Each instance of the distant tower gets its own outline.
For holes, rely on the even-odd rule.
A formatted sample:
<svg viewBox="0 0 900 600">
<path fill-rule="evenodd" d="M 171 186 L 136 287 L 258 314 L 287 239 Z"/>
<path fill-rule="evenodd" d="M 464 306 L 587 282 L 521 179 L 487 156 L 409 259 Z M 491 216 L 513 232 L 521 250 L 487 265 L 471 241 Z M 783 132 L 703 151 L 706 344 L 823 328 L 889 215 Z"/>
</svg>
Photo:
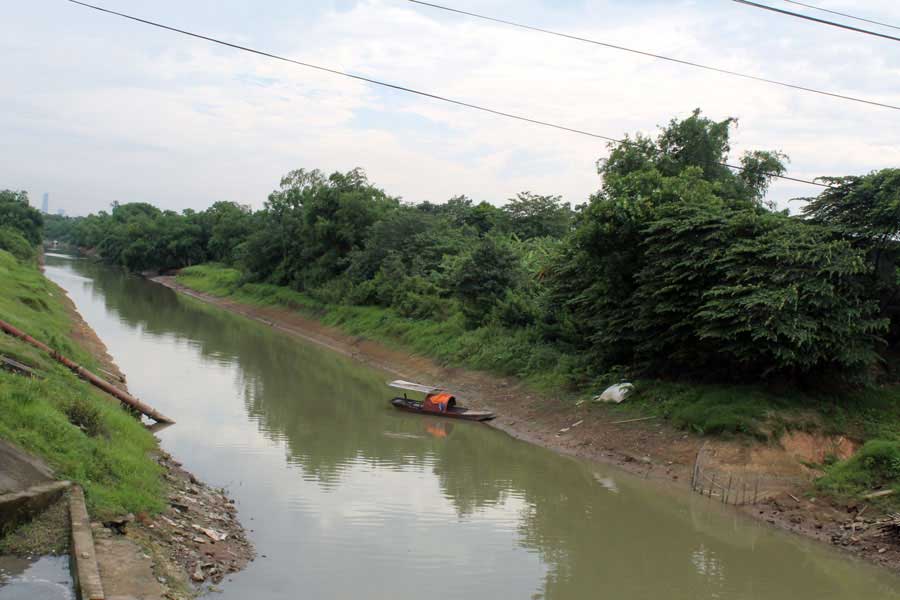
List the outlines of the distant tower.
<svg viewBox="0 0 900 600">
<path fill-rule="evenodd" d="M 58 208 L 57 211 L 57 215 L 64 217 L 66 216 L 66 211 L 62 208 Z"/>
<path fill-rule="evenodd" d="M 44 192 L 43 196 L 42 205 L 42 211 L 45 215 L 49 213 L 49 193 Z"/>
</svg>

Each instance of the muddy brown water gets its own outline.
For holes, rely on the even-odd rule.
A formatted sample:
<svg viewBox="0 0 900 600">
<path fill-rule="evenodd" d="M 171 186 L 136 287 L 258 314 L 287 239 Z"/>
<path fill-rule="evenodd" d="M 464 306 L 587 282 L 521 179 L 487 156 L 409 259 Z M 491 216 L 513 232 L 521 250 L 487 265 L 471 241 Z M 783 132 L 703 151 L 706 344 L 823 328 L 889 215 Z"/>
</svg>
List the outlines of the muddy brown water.
<svg viewBox="0 0 900 600">
<path fill-rule="evenodd" d="M 635 599 L 808 600 L 871 598 L 900 599 L 900 578 L 819 544 L 753 523 L 712 501 L 521 442 L 481 424 L 453 422 L 400 413 L 388 404 L 390 393 L 383 383 L 389 376 L 334 353 L 177 294 L 172 290 L 97 264 L 48 255 L 46 275 L 67 290 L 85 319 L 98 333 L 128 378 L 130 392 L 178 421 L 160 434 L 162 444 L 200 478 L 230 490 L 260 558 L 224 583 L 217 598 L 262 600 L 303 598 Z"/>
</svg>

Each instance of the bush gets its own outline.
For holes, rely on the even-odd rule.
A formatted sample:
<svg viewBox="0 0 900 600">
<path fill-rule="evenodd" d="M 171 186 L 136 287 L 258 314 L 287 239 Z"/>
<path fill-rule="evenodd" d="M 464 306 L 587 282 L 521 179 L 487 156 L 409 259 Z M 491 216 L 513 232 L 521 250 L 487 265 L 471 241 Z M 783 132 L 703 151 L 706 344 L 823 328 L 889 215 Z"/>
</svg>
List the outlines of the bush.
<svg viewBox="0 0 900 600">
<path fill-rule="evenodd" d="M 21 261 L 29 261 L 34 259 L 36 255 L 35 249 L 23 235 L 18 231 L 10 227 L 4 226 L 0 228 L 0 249 L 5 250 Z"/>
<path fill-rule="evenodd" d="M 880 488 L 888 488 L 900 490 L 900 442 L 883 440 L 870 440 L 850 459 L 835 464 L 828 469 L 826 475 L 817 481 L 817 485 L 821 490 L 841 495 L 856 495 Z"/>
<path fill-rule="evenodd" d="M 96 437 L 107 434 L 106 432 L 100 411 L 89 401 L 81 397 L 76 397 L 65 409 L 65 413 L 70 422 L 81 429 L 90 437 Z"/>
</svg>

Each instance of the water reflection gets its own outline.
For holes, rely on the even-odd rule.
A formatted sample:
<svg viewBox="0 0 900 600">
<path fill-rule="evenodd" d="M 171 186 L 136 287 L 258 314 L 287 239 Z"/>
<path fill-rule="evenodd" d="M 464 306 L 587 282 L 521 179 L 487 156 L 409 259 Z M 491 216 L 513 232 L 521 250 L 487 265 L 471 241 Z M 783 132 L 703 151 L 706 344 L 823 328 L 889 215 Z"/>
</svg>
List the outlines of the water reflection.
<svg viewBox="0 0 900 600">
<path fill-rule="evenodd" d="M 696 598 L 759 599 L 900 598 L 900 586 L 893 576 L 835 555 L 827 549 L 744 522 L 704 499 L 673 493 L 629 476 L 561 456 L 519 442 L 479 424 L 457 423 L 396 412 L 387 404 L 386 376 L 338 355 L 291 339 L 266 327 L 175 295 L 169 290 L 88 262 L 48 259 L 48 275 L 67 288 L 128 375 L 132 392 L 176 418 L 179 424 L 160 433 L 165 445 L 205 479 L 231 488 L 261 553 L 268 555 L 226 586 L 225 597 L 293 598 L 301 591 L 309 597 L 419 598 Z"/>
<path fill-rule="evenodd" d="M 35 558 L 21 558 L 0 556 L 0 600 L 74 600 L 75 596 L 73 583 L 69 570 L 69 557 L 50 556 Z"/>
</svg>

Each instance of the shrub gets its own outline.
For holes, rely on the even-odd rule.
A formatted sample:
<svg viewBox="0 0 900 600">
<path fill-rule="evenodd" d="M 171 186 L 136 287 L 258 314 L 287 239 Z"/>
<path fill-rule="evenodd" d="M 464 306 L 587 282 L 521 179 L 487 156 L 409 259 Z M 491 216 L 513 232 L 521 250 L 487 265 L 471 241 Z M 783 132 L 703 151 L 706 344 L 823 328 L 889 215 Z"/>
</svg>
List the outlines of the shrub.
<svg viewBox="0 0 900 600">
<path fill-rule="evenodd" d="M 101 414 L 97 407 L 83 397 L 76 397 L 65 409 L 65 413 L 70 422 L 81 429 L 90 437 L 97 437 L 106 433 Z"/>
<path fill-rule="evenodd" d="M 854 494 L 884 487 L 896 487 L 900 481 L 900 442 L 884 440 L 870 440 L 854 456 L 829 468 L 827 474 L 818 481 L 817 485 L 821 488 L 833 492 Z"/>
<path fill-rule="evenodd" d="M 33 260 L 36 255 L 35 249 L 21 233 L 10 227 L 4 226 L 0 228 L 0 249 L 7 251 L 21 261 L 26 261 Z"/>
</svg>

